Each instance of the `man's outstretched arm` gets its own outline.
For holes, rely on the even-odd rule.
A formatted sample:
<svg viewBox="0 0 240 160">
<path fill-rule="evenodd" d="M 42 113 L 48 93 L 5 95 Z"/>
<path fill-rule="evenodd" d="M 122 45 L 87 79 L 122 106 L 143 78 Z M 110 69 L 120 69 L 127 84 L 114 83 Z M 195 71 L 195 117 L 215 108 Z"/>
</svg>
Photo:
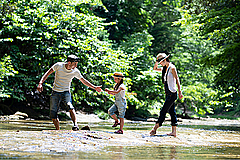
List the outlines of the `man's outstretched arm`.
<svg viewBox="0 0 240 160">
<path fill-rule="evenodd" d="M 41 92 L 43 91 L 43 85 L 42 87 L 43 82 L 47 79 L 49 75 L 53 73 L 54 71 L 51 67 L 43 76 L 40 81 L 37 88 L 38 91 Z"/>
</svg>

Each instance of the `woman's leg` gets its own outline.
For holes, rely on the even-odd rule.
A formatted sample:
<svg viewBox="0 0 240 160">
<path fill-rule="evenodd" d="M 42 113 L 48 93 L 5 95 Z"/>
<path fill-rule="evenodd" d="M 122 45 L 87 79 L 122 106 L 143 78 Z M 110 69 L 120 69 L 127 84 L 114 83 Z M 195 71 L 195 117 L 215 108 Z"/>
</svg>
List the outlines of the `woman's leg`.
<svg viewBox="0 0 240 160">
<path fill-rule="evenodd" d="M 152 135 L 156 134 L 156 132 L 157 128 L 161 127 L 163 122 L 164 122 L 166 115 L 166 114 L 171 107 L 174 103 L 175 99 L 176 100 L 174 96 L 170 95 L 166 95 L 166 100 L 160 112 L 160 115 L 155 125 L 151 131 L 150 130 L 150 135 Z"/>
<path fill-rule="evenodd" d="M 172 132 L 167 135 L 172 136 L 176 137 L 176 128 L 178 124 L 177 123 L 177 117 L 175 109 L 175 103 L 173 103 L 169 110 L 169 115 L 170 113 L 171 118 Z M 177 94 L 173 95 L 173 98 L 174 96 L 177 100 Z"/>
<path fill-rule="evenodd" d="M 56 130 L 60 130 L 59 118 L 58 120 L 58 118 L 56 119 L 52 119 L 53 122 L 56 129 Z"/>
<path fill-rule="evenodd" d="M 150 132 L 150 136 L 155 135 L 157 130 L 159 127 L 159 123 L 156 123 L 152 130 Z"/>
<path fill-rule="evenodd" d="M 176 132 L 176 127 L 178 126 L 172 126 L 172 132 L 167 134 L 167 135 L 176 137 L 177 133 Z"/>
</svg>

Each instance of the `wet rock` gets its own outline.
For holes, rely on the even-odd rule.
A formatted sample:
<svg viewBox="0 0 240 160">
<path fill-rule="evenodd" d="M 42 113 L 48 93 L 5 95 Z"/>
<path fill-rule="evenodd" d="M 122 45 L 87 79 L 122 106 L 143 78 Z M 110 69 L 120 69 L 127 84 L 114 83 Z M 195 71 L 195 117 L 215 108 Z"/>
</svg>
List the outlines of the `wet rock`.
<svg viewBox="0 0 240 160">
<path fill-rule="evenodd" d="M 147 122 L 156 122 L 158 120 L 155 118 L 151 118 L 147 119 Z"/>
<path fill-rule="evenodd" d="M 14 120 L 25 119 L 29 116 L 25 113 L 20 112 L 16 112 L 16 113 L 12 115 L 8 115 L 0 116 L 0 120 L 3 121 Z"/>
<path fill-rule="evenodd" d="M 137 117 L 133 117 L 132 120 L 137 121 L 147 121 L 147 119 L 145 118 Z"/>
<path fill-rule="evenodd" d="M 24 113 L 17 111 L 14 115 L 19 117 L 19 119 L 25 119 L 29 116 L 25 113 Z"/>
<path fill-rule="evenodd" d="M 90 131 L 90 127 L 88 125 L 83 127 L 82 126 L 81 130 L 86 130 Z"/>
</svg>

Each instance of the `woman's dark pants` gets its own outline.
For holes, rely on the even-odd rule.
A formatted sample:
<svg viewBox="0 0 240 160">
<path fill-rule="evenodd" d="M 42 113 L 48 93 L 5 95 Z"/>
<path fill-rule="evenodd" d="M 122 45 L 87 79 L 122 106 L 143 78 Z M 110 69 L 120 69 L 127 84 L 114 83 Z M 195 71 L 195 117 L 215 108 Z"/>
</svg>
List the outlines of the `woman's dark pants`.
<svg viewBox="0 0 240 160">
<path fill-rule="evenodd" d="M 177 123 L 177 118 L 175 109 L 175 105 L 174 103 L 177 98 L 177 92 L 173 93 L 168 89 L 167 83 L 165 83 L 166 85 L 165 84 L 166 99 L 164 104 L 160 112 L 160 115 L 157 122 L 155 123 L 159 123 L 159 126 L 162 126 L 163 121 L 164 122 L 166 115 L 166 114 L 168 111 L 171 117 L 171 125 L 173 126 L 175 126 L 179 125 Z"/>
</svg>

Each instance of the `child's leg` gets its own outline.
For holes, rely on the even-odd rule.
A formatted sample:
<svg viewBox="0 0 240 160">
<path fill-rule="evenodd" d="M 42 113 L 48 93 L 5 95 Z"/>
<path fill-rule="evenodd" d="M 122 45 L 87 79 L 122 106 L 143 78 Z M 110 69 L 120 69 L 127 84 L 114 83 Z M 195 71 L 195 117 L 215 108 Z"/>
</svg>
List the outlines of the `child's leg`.
<svg viewBox="0 0 240 160">
<path fill-rule="evenodd" d="M 124 119 L 126 110 L 126 101 L 125 100 L 123 101 L 116 104 L 118 104 L 118 108 L 119 116 L 118 116 L 120 120 L 120 130 L 123 130 L 124 123 Z"/>
<path fill-rule="evenodd" d="M 124 118 L 120 118 L 120 130 L 123 130 L 124 122 Z"/>
<path fill-rule="evenodd" d="M 115 113 L 117 110 L 117 106 L 114 104 L 109 108 L 108 113 L 115 121 L 116 122 L 118 122 L 118 120 Z"/>
<path fill-rule="evenodd" d="M 117 120 L 116 114 L 114 114 L 110 116 L 115 120 L 115 122 L 119 123 L 118 122 L 118 118 Z"/>
</svg>

